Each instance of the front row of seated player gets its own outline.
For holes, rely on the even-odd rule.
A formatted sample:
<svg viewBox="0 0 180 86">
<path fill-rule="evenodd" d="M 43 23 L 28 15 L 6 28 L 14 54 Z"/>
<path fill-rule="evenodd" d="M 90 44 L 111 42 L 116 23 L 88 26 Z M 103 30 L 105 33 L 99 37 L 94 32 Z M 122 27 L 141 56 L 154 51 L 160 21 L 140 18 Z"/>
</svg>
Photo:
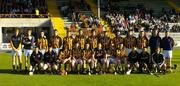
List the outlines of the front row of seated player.
<svg viewBox="0 0 180 86">
<path fill-rule="evenodd" d="M 133 47 L 131 52 L 128 55 L 125 48 L 124 48 L 123 44 L 119 44 L 117 48 L 113 47 L 107 50 L 103 49 L 103 47 L 101 43 L 99 43 L 97 49 L 91 50 L 89 44 L 86 44 L 84 49 L 83 50 L 79 48 L 79 44 L 77 42 L 74 49 L 70 50 L 66 47 L 65 47 L 61 50 L 59 54 L 57 54 L 53 51 L 51 46 L 49 46 L 49 47 L 45 54 L 43 56 L 39 51 L 38 47 L 36 47 L 32 54 L 30 58 L 30 65 L 31 63 L 29 75 L 33 75 L 34 72 L 47 73 L 66 75 L 69 73 L 87 74 L 91 75 L 92 73 L 95 74 L 104 74 L 108 72 L 109 73 L 110 72 L 115 74 L 120 73 L 129 75 L 132 72 L 148 73 L 151 74 L 157 72 L 161 73 L 165 73 L 166 72 L 164 60 L 163 56 L 160 52 L 160 48 L 157 48 L 155 53 L 150 56 L 150 54 L 148 53 L 146 48 L 143 48 L 143 50 L 140 54 L 137 52 L 135 47 Z M 112 43 L 111 46 L 115 46 Z"/>
</svg>

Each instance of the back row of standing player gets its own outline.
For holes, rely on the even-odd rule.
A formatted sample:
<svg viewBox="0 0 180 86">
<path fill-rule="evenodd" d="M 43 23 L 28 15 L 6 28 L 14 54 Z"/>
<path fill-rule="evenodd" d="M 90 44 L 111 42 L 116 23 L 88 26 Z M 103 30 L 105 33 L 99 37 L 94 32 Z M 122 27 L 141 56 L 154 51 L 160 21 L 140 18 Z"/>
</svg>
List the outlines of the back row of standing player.
<svg viewBox="0 0 180 86">
<path fill-rule="evenodd" d="M 48 58 L 46 54 L 52 49 L 52 51 L 56 54 L 57 58 L 61 58 L 58 60 L 63 60 L 63 62 L 67 62 L 71 56 L 72 61 L 71 59 L 72 68 L 76 64 L 84 64 L 85 62 L 82 58 L 89 59 L 88 61 L 87 62 L 91 62 L 95 63 L 104 61 L 107 65 L 115 60 L 114 57 L 118 57 L 118 48 L 119 50 L 121 46 L 124 50 L 124 51 L 125 52 L 121 51 L 119 53 L 120 54 L 124 53 L 124 56 L 128 57 L 129 53 L 133 50 L 131 49 L 137 48 L 136 52 L 140 53 L 142 52 L 144 48 L 148 48 L 149 45 L 151 51 L 151 55 L 156 52 L 157 48 L 162 48 L 163 52 L 162 51 L 164 59 L 165 57 L 165 62 L 167 65 L 167 69 L 170 69 L 171 65 L 172 51 L 174 45 L 174 41 L 172 37 L 169 36 L 169 32 L 167 30 L 165 33 L 165 37 L 161 38 L 158 34 L 158 30 L 156 29 L 153 30 L 152 35 L 148 41 L 148 38 L 143 34 L 146 32 L 142 31 L 140 32 L 138 37 L 137 38 L 133 36 L 133 31 L 129 29 L 127 36 L 123 38 L 122 36 L 121 38 L 120 32 L 117 32 L 115 37 L 111 38 L 109 37 L 107 32 L 103 32 L 103 33 L 97 35 L 95 30 L 91 30 L 91 36 L 86 36 L 81 29 L 79 32 L 78 36 L 72 37 L 69 32 L 67 32 L 67 36 L 62 39 L 62 38 L 58 36 L 58 33 L 55 29 L 54 34 L 50 39 L 47 39 L 43 32 L 40 33 L 40 37 L 35 42 L 35 38 L 31 35 L 32 31 L 28 29 L 27 35 L 22 38 L 19 33 L 19 29 L 16 29 L 15 34 L 11 37 L 12 55 L 12 64 L 13 70 L 20 69 L 21 71 L 22 67 L 22 45 L 25 53 L 25 63 L 26 61 L 25 69 L 28 70 L 28 57 L 30 56 L 32 57 L 36 50 L 33 51 L 35 45 L 38 49 L 38 51 L 42 54 L 42 58 Z M 94 57 L 94 56 L 98 59 L 90 59 Z M 16 60 L 16 55 L 18 56 L 18 60 Z M 104 57 L 109 57 L 108 59 L 104 59 Z M 50 60 L 48 59 L 47 63 Z M 93 65 L 96 66 L 96 64 Z"/>
</svg>

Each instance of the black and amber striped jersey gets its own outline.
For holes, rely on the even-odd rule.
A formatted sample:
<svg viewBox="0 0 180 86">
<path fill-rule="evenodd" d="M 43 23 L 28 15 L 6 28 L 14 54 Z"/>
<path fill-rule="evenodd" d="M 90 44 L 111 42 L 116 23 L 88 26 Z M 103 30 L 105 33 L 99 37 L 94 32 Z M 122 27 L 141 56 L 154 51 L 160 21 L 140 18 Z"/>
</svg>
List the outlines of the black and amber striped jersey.
<svg viewBox="0 0 180 86">
<path fill-rule="evenodd" d="M 63 42 L 63 47 L 68 47 L 69 50 L 72 50 L 73 40 L 73 38 L 71 37 L 64 37 Z"/>
<path fill-rule="evenodd" d="M 83 50 L 83 57 L 86 59 L 91 59 L 92 57 L 92 51 L 90 49 L 87 49 Z"/>
<path fill-rule="evenodd" d="M 92 49 L 96 49 L 97 47 L 97 43 L 98 41 L 96 36 L 91 36 L 87 39 L 87 43 L 91 44 L 90 45 L 91 50 Z"/>
<path fill-rule="evenodd" d="M 66 59 L 70 57 L 71 57 L 72 53 L 72 50 L 64 49 L 66 50 L 64 50 L 59 53 L 59 59 L 62 60 Z"/>
<path fill-rule="evenodd" d="M 100 36 L 98 39 L 98 43 L 101 43 L 104 48 L 104 49 L 108 50 L 109 49 L 110 41 L 111 41 L 110 37 L 106 36 Z"/>
<path fill-rule="evenodd" d="M 73 51 L 73 55 L 72 56 L 76 59 L 82 58 L 82 55 L 83 53 L 81 49 L 73 49 L 72 53 Z"/>
<path fill-rule="evenodd" d="M 77 35 L 75 39 L 73 39 L 73 44 L 78 43 L 79 43 L 81 49 L 84 49 L 86 38 L 85 39 L 84 35 L 78 35 L 78 37 Z"/>
<path fill-rule="evenodd" d="M 138 37 L 137 40 L 137 48 L 141 49 L 149 47 L 148 46 L 148 41 L 147 37 Z"/>
<path fill-rule="evenodd" d="M 60 48 L 62 45 L 62 41 L 61 37 L 57 36 L 53 36 L 50 40 L 50 41 L 52 48 Z"/>
<path fill-rule="evenodd" d="M 47 49 L 48 45 L 48 41 L 45 35 L 44 37 L 42 37 L 38 38 L 37 45 L 39 48 L 40 49 Z"/>
<path fill-rule="evenodd" d="M 118 38 L 117 36 L 112 39 L 112 40 L 116 47 L 121 44 L 123 44 L 123 40 L 125 40 L 123 38 L 119 36 Z"/>
<path fill-rule="evenodd" d="M 121 48 L 123 49 L 117 49 L 116 52 L 116 58 L 127 58 L 128 56 L 127 52 L 126 52 L 125 48 Z"/>
<path fill-rule="evenodd" d="M 136 40 L 137 41 L 135 37 L 133 36 L 127 36 L 126 38 L 125 36 L 123 43 L 126 48 L 131 48 L 136 47 L 136 42 L 137 44 Z"/>
</svg>

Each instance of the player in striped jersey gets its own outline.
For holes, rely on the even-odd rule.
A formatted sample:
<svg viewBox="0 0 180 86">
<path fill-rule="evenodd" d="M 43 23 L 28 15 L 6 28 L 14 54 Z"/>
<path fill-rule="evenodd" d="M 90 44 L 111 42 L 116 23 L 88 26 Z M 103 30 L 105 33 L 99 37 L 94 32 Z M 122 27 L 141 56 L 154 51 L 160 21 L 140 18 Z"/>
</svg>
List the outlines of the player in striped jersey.
<svg viewBox="0 0 180 86">
<path fill-rule="evenodd" d="M 148 40 L 146 36 L 144 34 L 145 32 L 144 31 L 140 31 L 139 36 L 137 39 L 137 52 L 140 53 L 142 52 L 143 48 L 147 48 L 148 46 Z"/>
<path fill-rule="evenodd" d="M 63 42 L 63 48 L 66 47 L 68 47 L 68 50 L 72 50 L 73 39 L 72 36 L 71 36 L 69 31 L 67 31 L 67 35 L 68 36 L 64 37 Z"/>
<path fill-rule="evenodd" d="M 50 41 L 52 45 L 53 51 L 57 54 L 59 54 L 59 52 L 62 46 L 62 40 L 60 36 L 58 36 L 58 31 L 56 30 L 54 30 L 54 35 L 50 40 Z"/>
<path fill-rule="evenodd" d="M 60 74 L 63 75 L 67 75 L 69 71 L 69 67 L 71 64 L 72 54 L 72 50 L 68 50 L 68 47 L 64 47 L 62 51 L 60 51 L 59 56 L 59 64 L 61 65 L 60 68 L 61 66 L 60 70 Z"/>
<path fill-rule="evenodd" d="M 83 58 L 82 60 L 83 53 L 81 49 L 80 48 L 79 43 L 76 43 L 75 46 L 74 50 L 73 48 L 72 57 L 72 62 L 71 60 L 72 64 L 73 71 L 74 71 L 76 67 L 77 69 L 77 71 L 79 75 L 82 71 L 83 65 Z"/>
<path fill-rule="evenodd" d="M 115 45 L 116 47 L 121 44 L 123 44 L 123 39 L 120 34 L 120 32 L 119 30 L 116 34 L 116 35 L 112 40 L 114 41 L 112 42 L 116 44 Z"/>
<path fill-rule="evenodd" d="M 96 59 L 95 59 L 93 51 L 90 49 L 90 45 L 88 43 L 87 45 L 86 43 L 85 48 L 83 51 L 83 63 L 84 69 L 88 69 L 88 74 L 91 75 L 92 71 L 93 69 L 94 71 L 95 65 Z M 88 65 L 88 66 L 87 67 L 87 65 Z"/>
<path fill-rule="evenodd" d="M 90 47 L 92 50 L 93 52 L 97 47 L 97 43 L 98 43 L 97 39 L 96 32 L 95 30 L 92 30 L 92 32 L 91 36 L 87 39 L 87 43 L 91 44 L 90 45 Z"/>
<path fill-rule="evenodd" d="M 116 53 L 116 62 L 117 60 L 116 65 L 116 70 L 118 73 L 123 72 L 121 73 L 125 73 L 125 69 L 127 65 L 127 58 L 128 56 L 124 46 L 122 45 L 124 44 L 121 44 L 117 46 Z"/>
<path fill-rule="evenodd" d="M 129 30 L 127 35 L 124 39 L 123 43 L 125 47 L 128 54 L 129 56 L 129 54 L 132 50 L 133 47 L 136 47 L 136 43 L 137 43 L 136 37 L 133 36 L 133 31 L 131 30 Z"/>
<path fill-rule="evenodd" d="M 83 36 L 83 32 L 80 28 L 79 33 L 80 34 L 76 36 L 74 40 L 74 43 L 79 43 L 80 48 L 83 49 L 84 49 L 85 43 L 85 39 L 86 41 L 84 34 Z"/>
<path fill-rule="evenodd" d="M 45 36 L 43 31 L 41 31 L 41 34 L 39 38 L 38 37 L 37 46 L 39 47 L 39 51 L 44 55 L 46 51 L 48 48 L 48 41 L 46 37 L 47 36 Z"/>
</svg>

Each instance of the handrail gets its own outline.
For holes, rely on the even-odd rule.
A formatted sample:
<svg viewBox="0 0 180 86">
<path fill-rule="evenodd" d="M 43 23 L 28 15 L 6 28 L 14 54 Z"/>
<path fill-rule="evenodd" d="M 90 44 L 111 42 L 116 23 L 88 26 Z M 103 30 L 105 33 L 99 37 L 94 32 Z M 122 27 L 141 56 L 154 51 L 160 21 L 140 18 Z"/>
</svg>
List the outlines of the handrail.
<svg viewBox="0 0 180 86">
<path fill-rule="evenodd" d="M 49 18 L 50 15 L 48 14 L 39 14 L 38 16 L 35 14 L 0 14 L 0 18 Z"/>
</svg>

